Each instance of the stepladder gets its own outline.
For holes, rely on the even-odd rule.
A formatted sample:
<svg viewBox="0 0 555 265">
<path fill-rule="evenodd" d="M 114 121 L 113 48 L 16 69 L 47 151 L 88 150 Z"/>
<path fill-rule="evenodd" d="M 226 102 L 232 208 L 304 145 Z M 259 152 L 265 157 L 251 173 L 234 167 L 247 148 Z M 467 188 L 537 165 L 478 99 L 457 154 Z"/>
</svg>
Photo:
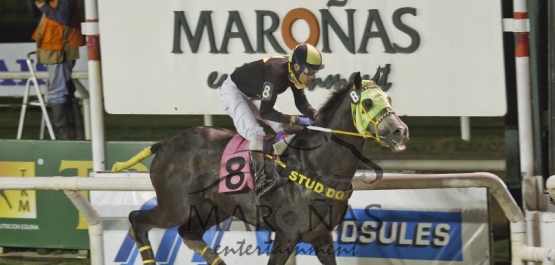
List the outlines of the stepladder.
<svg viewBox="0 0 555 265">
<path fill-rule="evenodd" d="M 46 127 L 48 131 L 49 135 L 52 140 L 56 139 L 50 119 L 47 111 L 46 104 L 39 86 L 34 64 L 31 57 L 37 53 L 34 51 L 27 54 L 26 61 L 30 74 L 30 77 L 27 79 L 24 93 L 20 117 L 18 128 L 17 137 L 16 139 L 21 139 L 23 131 L 27 109 L 30 106 L 40 106 L 42 114 L 40 132 L 40 139 L 43 139 L 44 133 L 44 128 Z M 29 101 L 30 94 L 31 90 L 31 86 L 33 86 L 37 97 L 37 101 Z"/>
</svg>

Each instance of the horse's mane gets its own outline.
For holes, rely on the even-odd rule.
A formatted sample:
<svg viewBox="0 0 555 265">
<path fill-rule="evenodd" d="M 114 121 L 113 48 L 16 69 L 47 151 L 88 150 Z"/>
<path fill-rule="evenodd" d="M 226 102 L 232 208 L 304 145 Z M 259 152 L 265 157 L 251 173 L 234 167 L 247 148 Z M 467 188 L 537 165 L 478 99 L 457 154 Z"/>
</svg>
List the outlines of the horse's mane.
<svg viewBox="0 0 555 265">
<path fill-rule="evenodd" d="M 352 81 L 351 83 L 345 84 L 335 89 L 329 97 L 327 101 L 321 107 L 318 112 L 319 118 L 316 125 L 321 126 L 325 125 L 330 118 L 332 117 L 344 96 L 348 93 L 353 84 Z"/>
</svg>

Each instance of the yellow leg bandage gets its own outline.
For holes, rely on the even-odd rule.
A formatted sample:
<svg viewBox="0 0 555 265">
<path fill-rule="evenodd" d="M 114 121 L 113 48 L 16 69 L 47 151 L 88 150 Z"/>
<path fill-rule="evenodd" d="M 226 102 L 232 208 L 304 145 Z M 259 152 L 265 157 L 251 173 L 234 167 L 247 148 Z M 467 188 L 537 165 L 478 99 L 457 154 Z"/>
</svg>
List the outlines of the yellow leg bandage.
<svg viewBox="0 0 555 265">
<path fill-rule="evenodd" d="M 139 162 L 152 155 L 152 153 L 150 149 L 151 147 L 149 146 L 127 161 L 123 163 L 119 162 L 115 163 L 112 168 L 111 172 L 113 173 L 122 171 L 123 170 L 127 169 L 139 163 Z"/>
<path fill-rule="evenodd" d="M 154 263 L 155 265 L 155 260 L 153 259 L 149 259 L 151 260 L 145 260 L 144 259 L 143 264 Z"/>
<path fill-rule="evenodd" d="M 204 255 L 207 249 L 208 251 L 209 247 L 210 246 L 207 246 L 204 248 L 203 249 L 200 253 L 200 256 L 204 258 Z"/>
<path fill-rule="evenodd" d="M 218 256 L 211 264 L 211 265 L 215 265 L 219 263 L 219 262 L 223 260 Z"/>
<path fill-rule="evenodd" d="M 138 249 L 140 253 L 141 252 L 142 252 L 146 250 L 151 249 L 151 246 L 145 246 L 143 247 L 142 247 Z"/>
</svg>

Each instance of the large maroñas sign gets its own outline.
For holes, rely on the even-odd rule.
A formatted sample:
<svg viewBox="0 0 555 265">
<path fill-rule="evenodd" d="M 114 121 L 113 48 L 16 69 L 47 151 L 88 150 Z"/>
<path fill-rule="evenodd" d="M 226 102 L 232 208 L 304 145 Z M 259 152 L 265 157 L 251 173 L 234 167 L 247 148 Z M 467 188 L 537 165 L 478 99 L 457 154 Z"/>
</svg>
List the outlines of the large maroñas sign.
<svg viewBox="0 0 555 265">
<path fill-rule="evenodd" d="M 303 8 L 296 8 L 286 13 L 280 26 L 280 17 L 276 12 L 264 10 L 255 10 L 256 18 L 256 50 L 254 50 L 247 32 L 240 14 L 237 10 L 229 12 L 220 48 L 217 47 L 212 18 L 212 11 L 201 11 L 194 34 L 187 21 L 185 11 L 174 11 L 175 18 L 172 53 L 183 53 L 181 49 L 181 28 L 183 28 L 192 52 L 197 53 L 205 29 L 210 45 L 210 53 L 228 53 L 228 46 L 231 39 L 238 38 L 242 41 L 245 53 L 266 53 L 265 42 L 269 43 L 275 51 L 283 54 L 287 53 L 276 39 L 276 32 L 281 27 L 281 37 L 286 46 L 291 50 L 300 42 L 318 43 L 322 33 L 322 52 L 331 54 L 330 39 L 330 30 L 334 33 L 348 51 L 353 54 L 357 53 L 368 54 L 368 43 L 373 38 L 379 38 L 383 44 L 383 52 L 390 53 L 412 53 L 417 49 L 420 43 L 420 37 L 417 31 L 401 21 L 402 16 L 408 14 L 416 17 L 416 8 L 399 8 L 393 12 L 392 21 L 396 29 L 408 35 L 411 41 L 408 47 L 403 47 L 391 41 L 384 26 L 379 10 L 373 9 L 363 12 L 367 13 L 366 24 L 357 29 L 354 23 L 354 15 L 357 10 L 352 9 L 344 10 L 347 18 L 347 32 L 343 31 L 338 22 L 329 10 L 325 9 L 319 10 L 322 19 L 320 23 L 317 18 L 310 10 Z M 306 40 L 297 40 L 293 34 L 293 25 L 298 20 L 304 21 L 308 27 L 308 35 Z M 356 47 L 355 31 L 361 32 L 362 37 Z M 238 31 L 231 31 L 235 26 Z M 374 25 L 377 29 L 372 31 Z"/>
<path fill-rule="evenodd" d="M 436 1 L 383 0 L 369 1 L 285 0 L 281 1 L 223 0 L 191 1 L 175 0 L 161 1 L 99 0 L 99 13 L 105 104 L 107 112 L 126 114 L 225 114 L 219 102 L 219 86 L 235 68 L 245 63 L 270 56 L 286 56 L 298 42 L 309 42 L 321 50 L 326 68 L 318 73 L 317 78 L 309 87 L 308 98 L 316 108 L 329 96 L 329 90 L 349 80 L 353 72 L 359 71 L 364 75 L 370 76 L 379 68 L 383 77 L 380 84 L 392 98 L 398 115 L 427 116 L 502 116 L 506 111 L 501 4 L 492 1 L 470 0 Z M 286 92 L 278 100 L 278 106 L 286 113 L 297 113 L 290 93 Z"/>
</svg>

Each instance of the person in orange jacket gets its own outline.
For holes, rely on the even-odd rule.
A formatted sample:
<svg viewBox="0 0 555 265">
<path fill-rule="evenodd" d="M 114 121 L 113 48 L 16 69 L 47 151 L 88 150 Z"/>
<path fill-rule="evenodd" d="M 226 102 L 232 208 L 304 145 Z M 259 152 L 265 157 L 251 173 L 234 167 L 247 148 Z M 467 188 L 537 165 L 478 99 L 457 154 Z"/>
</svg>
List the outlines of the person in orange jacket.
<svg viewBox="0 0 555 265">
<path fill-rule="evenodd" d="M 81 33 L 80 26 L 81 21 L 76 1 L 72 0 L 28 0 L 28 5 L 34 17 L 42 17 L 32 37 L 37 43 L 37 58 L 39 62 L 47 65 L 49 76 L 49 83 L 45 101 L 51 106 L 53 124 L 56 138 L 61 140 L 76 139 L 84 139 L 84 133 L 83 120 L 79 103 L 75 96 L 75 86 L 71 78 L 72 70 L 79 55 L 79 47 L 85 45 L 85 39 Z"/>
</svg>

